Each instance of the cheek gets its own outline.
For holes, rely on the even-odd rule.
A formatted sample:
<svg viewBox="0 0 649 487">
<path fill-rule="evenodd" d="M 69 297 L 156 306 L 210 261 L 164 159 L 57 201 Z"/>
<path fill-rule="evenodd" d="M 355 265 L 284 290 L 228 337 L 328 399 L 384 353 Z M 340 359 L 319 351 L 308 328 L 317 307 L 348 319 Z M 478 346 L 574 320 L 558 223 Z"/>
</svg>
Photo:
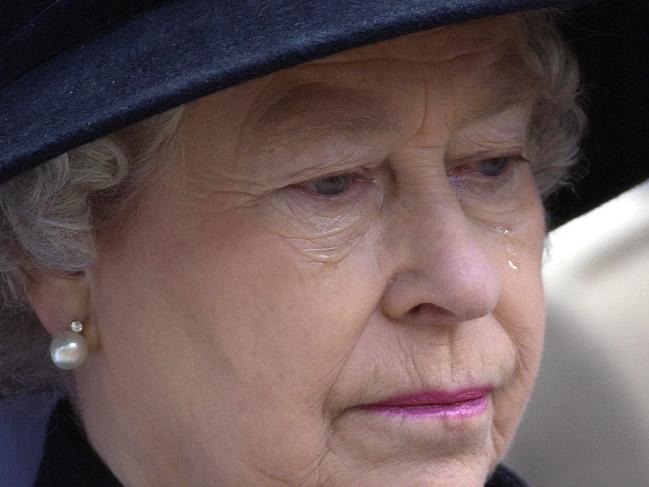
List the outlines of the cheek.
<svg viewBox="0 0 649 487">
<path fill-rule="evenodd" d="M 216 217 L 190 231 L 191 240 L 169 230 L 147 235 L 147 239 L 163 242 L 156 251 L 139 257 L 131 269 L 143 280 L 137 288 L 125 291 L 123 307 L 138 310 L 134 320 L 143 324 L 141 343 L 147 343 L 147 362 L 128 365 L 142 371 L 147 381 L 129 385 L 129 395 L 141 394 L 143 390 L 155 397 L 169 398 L 166 415 L 192 418 L 195 424 L 188 426 L 210 448 L 212 439 L 205 436 L 205 431 L 232 438 L 243 458 L 256 458 L 262 463 L 274 461 L 272 452 L 291 451 L 296 464 L 311 462 L 323 447 L 322 442 L 330 422 L 322 413 L 329 391 L 359 336 L 378 299 L 382 280 L 372 253 L 360 249 L 338 264 L 318 263 L 298 252 L 283 238 L 266 230 L 257 219 L 246 217 L 246 209 L 239 209 Z M 106 342 L 108 354 L 120 346 L 130 347 L 125 336 L 113 335 Z M 115 375 L 123 377 L 127 372 L 121 364 Z M 133 242 L 134 248 L 146 248 L 144 242 Z M 147 302 L 133 303 L 133 295 Z M 216 410 L 223 412 L 216 418 L 211 412 Z"/>
<path fill-rule="evenodd" d="M 533 388 L 540 362 L 543 345 L 544 323 L 543 294 L 539 278 L 534 283 L 531 277 L 527 282 L 521 283 L 517 290 L 510 293 L 510 303 L 500 307 L 499 313 L 503 316 L 502 321 L 512 347 L 512 351 L 515 358 L 514 372 L 505 387 L 494 394 L 494 408 L 493 439 L 498 458 L 502 458 L 511 442 Z"/>
<path fill-rule="evenodd" d="M 285 188 L 269 196 L 266 204 L 261 205 L 259 220 L 265 229 L 278 237 L 312 263 L 337 264 L 347 257 L 361 242 L 366 241 L 377 221 L 383 199 L 383 189 L 378 182 L 366 178 L 353 183 L 340 197 L 328 198 L 295 188 Z"/>
<path fill-rule="evenodd" d="M 543 346 L 544 324 L 544 299 L 541 270 L 545 232 L 543 211 L 538 195 L 530 192 L 526 212 L 522 215 L 517 224 L 504 230 L 499 228 L 499 235 L 491 239 L 496 257 L 500 262 L 502 288 L 500 300 L 495 311 L 497 317 L 507 335 L 516 359 L 514 372 L 509 383 L 494 396 L 496 414 L 494 420 L 494 439 L 499 454 L 503 455 L 510 442 L 527 401 L 531 393 L 538 370 Z"/>
<path fill-rule="evenodd" d="M 281 237 L 266 230 L 254 219 L 246 219 L 236 210 L 201 223 L 184 220 L 182 232 L 166 214 L 142 222 L 125 238 L 103 248 L 98 266 L 95 310 L 102 328 L 99 376 L 91 378 L 114 399 L 127 417 L 138 418 L 137 424 L 166 424 L 165 434 L 191 439 L 191 444 L 178 443 L 178 451 L 192 456 L 205 455 L 204 465 L 226 465 L 222 449 L 214 438 L 229 438 L 227 450 L 237 458 L 254 459 L 255 463 L 285 478 L 315 463 L 324 451 L 330 420 L 323 413 L 328 394 L 379 297 L 381 277 L 372 253 L 359 250 L 339 264 L 319 264 L 299 253 Z M 136 255 L 133 249 L 147 249 Z M 142 402 L 142 396 L 156 399 Z"/>
<path fill-rule="evenodd" d="M 274 471 L 288 473 L 314 461 L 323 450 L 330 422 L 323 412 L 329 393 L 373 310 L 380 291 L 380 278 L 371 254 L 359 249 L 337 264 L 318 263 L 298 252 L 284 239 L 253 223 L 242 224 L 235 214 L 232 221 L 222 221 L 211 230 L 217 235 L 224 229 L 237 229 L 220 240 L 218 246 L 204 244 L 213 240 L 204 236 L 188 252 L 203 265 L 202 271 L 183 275 L 179 288 L 198 291 L 182 297 L 183 305 L 194 309 L 197 328 L 205 330 L 205 336 L 193 345 L 196 354 L 203 355 L 206 367 L 217 354 L 229 365 L 227 369 L 210 371 L 211 376 L 219 376 L 219 384 L 205 384 L 216 391 L 218 404 L 225 410 L 236 411 L 236 417 L 255 418 L 240 425 L 230 419 L 224 426 L 246 452 L 246 457 L 267 465 L 272 463 Z M 284 464 L 276 465 L 275 454 Z"/>
</svg>

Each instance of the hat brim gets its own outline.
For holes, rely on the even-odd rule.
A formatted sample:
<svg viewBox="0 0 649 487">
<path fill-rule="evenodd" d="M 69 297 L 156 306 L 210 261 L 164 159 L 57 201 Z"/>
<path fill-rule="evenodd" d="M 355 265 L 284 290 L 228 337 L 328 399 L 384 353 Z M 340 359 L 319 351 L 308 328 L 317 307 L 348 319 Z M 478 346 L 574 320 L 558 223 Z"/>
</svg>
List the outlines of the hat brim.
<svg viewBox="0 0 649 487">
<path fill-rule="evenodd" d="M 314 59 L 358 46 L 466 20 L 538 8 L 569 4 L 575 6 L 586 2 L 576 0 L 571 2 L 502 0 L 498 1 L 460 0 L 431 1 L 415 0 L 349 2 L 326 0 L 316 2 L 289 0 L 226 2 L 207 0 L 186 0 L 165 3 L 67 49 L 24 74 L 0 90 L 0 183 L 66 151 L 145 118 L 227 87 Z M 587 204 L 575 209 L 575 203 L 560 200 L 552 210 L 554 225 L 610 197 L 610 193 L 598 187 L 590 190 Z M 617 176 L 615 186 L 602 185 L 616 194 L 642 178 L 620 177 L 620 165 L 609 167 Z M 618 98 L 624 104 L 637 102 L 625 99 L 629 92 L 626 88 Z M 598 169 L 601 163 L 590 156 L 591 164 Z M 586 42 L 583 54 L 592 56 Z M 628 79 L 624 86 L 634 87 L 634 81 Z M 593 65 L 596 77 L 602 67 Z M 624 127 L 632 128 L 633 122 L 628 120 Z M 607 73 L 617 68 L 607 65 Z M 595 124 L 592 134 L 600 134 Z M 615 76 L 605 82 L 619 81 Z"/>
</svg>

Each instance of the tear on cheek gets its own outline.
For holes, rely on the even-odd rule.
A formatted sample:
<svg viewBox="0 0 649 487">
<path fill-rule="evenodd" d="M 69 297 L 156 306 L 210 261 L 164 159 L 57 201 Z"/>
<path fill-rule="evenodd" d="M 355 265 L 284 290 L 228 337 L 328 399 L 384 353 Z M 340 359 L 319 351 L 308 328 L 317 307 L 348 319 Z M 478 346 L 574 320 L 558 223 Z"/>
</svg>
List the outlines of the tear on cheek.
<svg viewBox="0 0 649 487">
<path fill-rule="evenodd" d="M 313 205 L 298 199 L 278 197 L 262 216 L 265 228 L 278 236 L 289 246 L 310 262 L 332 264 L 340 263 L 353 251 L 371 230 L 378 219 L 381 203 L 380 193 L 376 192 L 366 197 L 340 206 L 332 204 L 322 205 Z"/>
<path fill-rule="evenodd" d="M 294 249 L 310 261 L 315 263 L 330 264 L 337 264 L 343 261 L 349 255 L 362 239 L 364 232 L 358 231 L 345 236 L 337 235 L 336 238 L 327 237 L 314 239 L 309 239 L 289 237 L 285 237 L 285 241 Z"/>
</svg>

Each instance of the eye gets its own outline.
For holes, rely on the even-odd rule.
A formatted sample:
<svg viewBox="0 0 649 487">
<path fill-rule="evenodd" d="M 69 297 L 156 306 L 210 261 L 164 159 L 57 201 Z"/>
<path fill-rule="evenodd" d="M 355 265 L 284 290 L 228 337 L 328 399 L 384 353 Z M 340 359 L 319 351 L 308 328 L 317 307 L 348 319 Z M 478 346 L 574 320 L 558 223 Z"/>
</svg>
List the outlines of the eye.
<svg viewBox="0 0 649 487">
<path fill-rule="evenodd" d="M 472 178 L 483 178 L 488 180 L 495 179 L 500 179 L 507 176 L 515 167 L 519 163 L 528 161 L 522 155 L 517 154 L 515 155 L 509 155 L 494 157 L 483 158 L 456 165 L 447 173 L 449 177 Z"/>
<path fill-rule="evenodd" d="M 507 169 L 509 164 L 513 162 L 511 157 L 500 157 L 496 158 L 493 158 L 481 161 L 478 164 L 478 169 L 480 173 L 486 176 L 491 177 L 496 177 L 502 175 Z"/>
<path fill-rule="evenodd" d="M 305 183 L 305 186 L 317 194 L 325 196 L 334 196 L 343 193 L 353 184 L 355 176 L 349 173 L 344 173 L 322 178 Z"/>
<path fill-rule="evenodd" d="M 294 186 L 296 188 L 309 194 L 317 197 L 330 198 L 334 198 L 340 196 L 345 196 L 358 188 L 359 184 L 363 182 L 367 179 L 362 175 L 350 172 L 345 172 L 323 177 L 303 182 Z"/>
<path fill-rule="evenodd" d="M 526 158 L 518 152 L 513 154 L 499 155 L 495 157 L 482 157 L 467 161 L 458 161 L 447 173 L 450 182 L 464 197 L 483 200 L 500 201 L 512 198 L 521 189 L 520 184 L 519 169 L 523 163 L 527 162 Z"/>
</svg>

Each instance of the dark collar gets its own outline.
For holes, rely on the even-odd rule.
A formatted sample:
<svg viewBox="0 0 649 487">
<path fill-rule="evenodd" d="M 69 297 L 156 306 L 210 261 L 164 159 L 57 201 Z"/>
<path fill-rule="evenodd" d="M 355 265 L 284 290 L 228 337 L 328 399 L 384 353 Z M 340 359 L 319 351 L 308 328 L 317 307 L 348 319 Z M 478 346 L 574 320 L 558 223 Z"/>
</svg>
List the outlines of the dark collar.
<svg viewBox="0 0 649 487">
<path fill-rule="evenodd" d="M 34 487 L 121 487 L 120 483 L 107 468 L 89 443 L 79 421 L 70 404 L 67 400 L 60 400 L 51 414 L 47 428 L 43 457 Z"/>
<path fill-rule="evenodd" d="M 47 429 L 48 433 L 45 443 L 43 459 L 40 466 L 35 487 L 122 487 L 119 482 L 105 465 L 90 445 L 76 416 L 69 402 L 64 399 L 57 404 L 50 417 Z M 527 487 L 526 483 L 504 466 L 500 465 L 484 487 Z"/>
</svg>

